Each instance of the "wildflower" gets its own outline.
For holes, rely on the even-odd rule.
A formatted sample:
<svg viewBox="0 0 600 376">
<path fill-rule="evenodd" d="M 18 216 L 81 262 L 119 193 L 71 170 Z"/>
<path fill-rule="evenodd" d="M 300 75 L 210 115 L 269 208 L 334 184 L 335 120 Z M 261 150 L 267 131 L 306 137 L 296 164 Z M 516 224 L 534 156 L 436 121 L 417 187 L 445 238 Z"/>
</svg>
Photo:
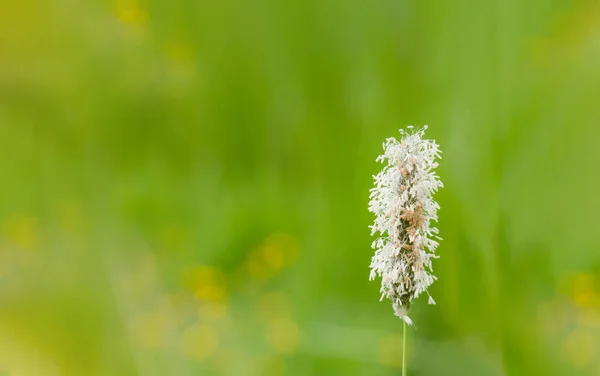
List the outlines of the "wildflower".
<svg viewBox="0 0 600 376">
<path fill-rule="evenodd" d="M 433 239 L 442 240 L 437 236 L 438 230 L 430 224 L 437 221 L 437 211 L 440 207 L 431 196 L 443 185 L 433 170 L 438 166 L 436 159 L 441 157 L 441 152 L 434 140 L 422 139 L 427 126 L 415 131 L 409 125 L 410 133 L 400 129 L 401 141 L 389 137 L 383 144 L 384 154 L 378 157 L 377 161 L 386 164 L 380 173 L 374 176 L 375 187 L 370 190 L 369 211 L 375 214 L 376 218 L 371 228 L 371 235 L 378 234 L 371 247 L 376 251 L 371 262 L 370 280 L 381 277 L 381 299 L 386 298 L 390 299 L 395 313 L 408 324 L 413 324 L 408 315 L 412 301 L 425 291 L 429 296 L 429 304 L 435 304 L 427 289 L 437 278 L 432 273 L 431 259 L 439 257 L 434 254 L 439 242 Z"/>
</svg>

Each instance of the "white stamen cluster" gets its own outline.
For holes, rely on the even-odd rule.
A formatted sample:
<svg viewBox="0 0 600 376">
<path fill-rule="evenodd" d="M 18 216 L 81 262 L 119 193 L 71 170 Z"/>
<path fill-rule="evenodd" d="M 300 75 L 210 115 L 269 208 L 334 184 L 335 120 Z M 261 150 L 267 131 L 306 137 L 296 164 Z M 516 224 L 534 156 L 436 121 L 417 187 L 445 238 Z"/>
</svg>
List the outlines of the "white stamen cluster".
<svg viewBox="0 0 600 376">
<path fill-rule="evenodd" d="M 369 211 L 377 215 L 371 229 L 371 235 L 379 234 L 371 246 L 375 251 L 371 264 L 370 281 L 377 276 L 381 277 L 381 301 L 384 297 L 390 299 L 396 315 L 410 325 L 412 322 L 407 314 L 413 300 L 423 292 L 429 294 L 427 289 L 437 278 L 432 275 L 431 259 L 437 257 L 434 252 L 438 245 L 434 238 L 440 240 L 437 228 L 431 226 L 431 221 L 437 221 L 437 211 L 440 207 L 431 196 L 443 185 L 433 170 L 438 166 L 435 158 L 441 158 L 441 152 L 434 140 L 422 139 L 426 126 L 414 132 L 409 125 L 410 133 L 400 129 L 401 141 L 389 137 L 383 144 L 384 154 L 376 158 L 387 165 L 374 178 L 376 186 L 370 192 Z M 435 304 L 430 295 L 428 304 Z"/>
</svg>

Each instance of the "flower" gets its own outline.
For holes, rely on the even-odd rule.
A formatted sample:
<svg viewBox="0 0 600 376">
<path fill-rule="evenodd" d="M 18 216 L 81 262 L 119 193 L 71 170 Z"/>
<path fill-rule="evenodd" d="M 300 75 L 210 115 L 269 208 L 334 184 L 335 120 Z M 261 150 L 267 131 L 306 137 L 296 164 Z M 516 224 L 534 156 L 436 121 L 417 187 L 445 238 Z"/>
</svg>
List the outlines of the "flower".
<svg viewBox="0 0 600 376">
<path fill-rule="evenodd" d="M 375 214 L 376 218 L 371 228 L 371 235 L 379 234 L 371 245 L 375 252 L 371 262 L 370 281 L 381 276 L 381 299 L 386 298 L 390 299 L 395 313 L 408 324 L 413 324 L 408 315 L 412 301 L 424 292 L 428 293 L 427 288 L 437 279 L 432 273 L 431 259 L 439 257 L 434 254 L 439 242 L 433 239 L 440 240 L 437 229 L 430 224 L 438 220 L 437 213 L 439 206 L 432 196 L 443 185 L 433 170 L 438 166 L 436 159 L 441 157 L 441 152 L 434 140 L 422 139 L 427 126 L 415 131 L 409 126 L 409 132 L 400 129 L 401 141 L 389 137 L 383 144 L 384 152 L 376 161 L 386 164 L 379 174 L 374 177 L 375 187 L 370 190 L 369 211 Z M 430 295 L 428 304 L 435 304 Z"/>
</svg>

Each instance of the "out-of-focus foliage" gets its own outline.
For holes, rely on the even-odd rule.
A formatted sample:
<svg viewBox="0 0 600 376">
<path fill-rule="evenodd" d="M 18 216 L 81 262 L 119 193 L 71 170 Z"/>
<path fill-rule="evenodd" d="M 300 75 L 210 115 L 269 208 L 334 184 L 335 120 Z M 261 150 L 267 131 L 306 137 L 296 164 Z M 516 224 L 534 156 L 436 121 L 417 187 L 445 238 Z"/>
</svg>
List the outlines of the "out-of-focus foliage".
<svg viewBox="0 0 600 376">
<path fill-rule="evenodd" d="M 438 195 L 442 241 L 434 268 L 439 280 L 430 290 L 438 304 L 428 307 L 424 299 L 413 306 L 416 329 L 409 332 L 408 370 L 411 375 L 597 375 L 600 371 L 600 223 L 597 211 L 600 207 L 600 91 L 600 8 L 595 1 L 416 1 L 364 0 L 252 1 L 43 1 L 4 1 L 0 16 L 0 375 L 390 375 L 400 373 L 402 326 L 387 303 L 378 303 L 378 284 L 367 282 L 371 254 L 367 200 L 382 141 L 407 124 L 430 124 L 428 132 L 445 150 L 439 173 L 446 186 Z"/>
</svg>

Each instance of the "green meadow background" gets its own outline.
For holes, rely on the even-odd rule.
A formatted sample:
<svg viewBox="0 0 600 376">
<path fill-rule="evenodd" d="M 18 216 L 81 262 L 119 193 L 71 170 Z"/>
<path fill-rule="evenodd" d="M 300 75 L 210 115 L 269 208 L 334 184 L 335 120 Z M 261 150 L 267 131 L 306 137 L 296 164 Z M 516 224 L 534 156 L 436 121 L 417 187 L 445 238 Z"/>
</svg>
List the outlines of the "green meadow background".
<svg viewBox="0 0 600 376">
<path fill-rule="evenodd" d="M 193 375 L 400 375 L 403 327 L 388 302 L 379 302 L 379 282 L 368 282 L 370 250 L 368 195 L 383 140 L 407 125 L 429 125 L 427 132 L 445 151 L 438 172 L 446 187 L 437 194 L 442 241 L 433 270 L 439 279 L 430 290 L 438 305 L 419 299 L 412 310 L 407 351 L 408 375 L 600 375 L 600 3 L 594 1 L 305 0 L 301 1 L 88 0 L 6 0 L 0 6 L 0 376 Z"/>
</svg>

